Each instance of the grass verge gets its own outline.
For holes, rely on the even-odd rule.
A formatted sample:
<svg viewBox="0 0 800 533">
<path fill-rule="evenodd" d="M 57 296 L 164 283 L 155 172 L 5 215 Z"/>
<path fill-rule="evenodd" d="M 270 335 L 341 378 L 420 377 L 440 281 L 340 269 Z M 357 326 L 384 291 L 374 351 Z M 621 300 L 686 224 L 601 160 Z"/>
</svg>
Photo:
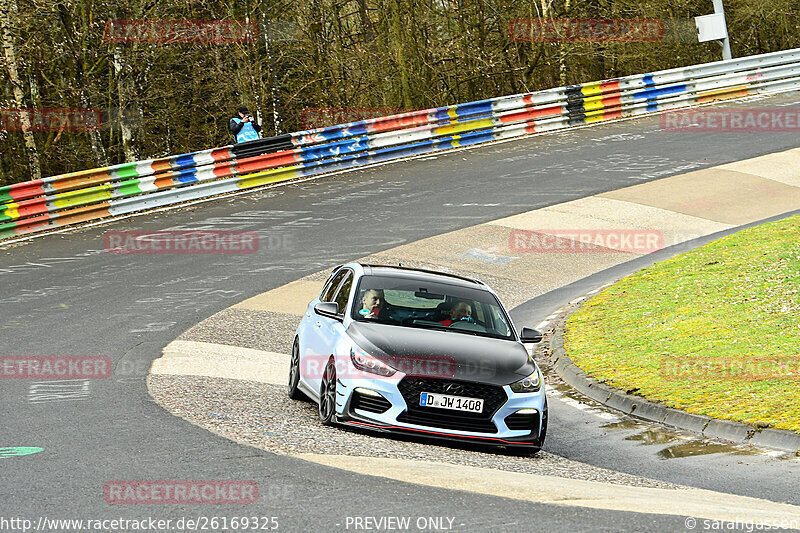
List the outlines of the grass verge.
<svg viewBox="0 0 800 533">
<path fill-rule="evenodd" d="M 800 432 L 800 216 L 795 216 L 739 232 L 638 272 L 599 293 L 568 318 L 565 334 L 565 350 L 574 363 L 601 382 L 688 412 L 747 423 L 759 427 L 770 427 Z"/>
</svg>

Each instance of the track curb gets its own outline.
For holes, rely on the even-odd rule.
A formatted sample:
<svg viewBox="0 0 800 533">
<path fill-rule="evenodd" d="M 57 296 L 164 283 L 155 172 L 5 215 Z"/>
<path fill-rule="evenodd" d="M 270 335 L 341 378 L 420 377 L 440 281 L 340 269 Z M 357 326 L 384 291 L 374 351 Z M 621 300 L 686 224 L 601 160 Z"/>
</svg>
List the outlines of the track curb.
<svg viewBox="0 0 800 533">
<path fill-rule="evenodd" d="M 588 295 L 577 299 L 560 309 L 552 323 L 553 331 L 550 337 L 547 353 L 557 373 L 565 382 L 584 395 L 610 408 L 638 418 L 701 434 L 707 438 L 721 439 L 741 444 L 749 444 L 760 447 L 765 447 L 794 453 L 800 457 L 800 433 L 778 429 L 760 428 L 747 424 L 728 420 L 693 414 L 666 406 L 609 386 L 597 380 L 576 365 L 568 356 L 564 347 L 564 328 L 567 318 L 580 307 L 582 303 L 589 299 Z"/>
</svg>

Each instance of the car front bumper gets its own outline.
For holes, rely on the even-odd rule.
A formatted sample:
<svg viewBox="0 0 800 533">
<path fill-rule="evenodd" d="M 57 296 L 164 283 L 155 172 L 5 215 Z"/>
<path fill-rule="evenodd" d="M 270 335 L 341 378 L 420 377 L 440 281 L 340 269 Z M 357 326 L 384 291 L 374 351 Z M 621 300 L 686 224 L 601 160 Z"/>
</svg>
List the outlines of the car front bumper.
<svg viewBox="0 0 800 533">
<path fill-rule="evenodd" d="M 539 447 L 543 419 L 546 415 L 546 402 L 544 390 L 533 393 L 513 393 L 508 385 L 501 387 L 506 397 L 492 414 L 490 420 L 497 431 L 470 431 L 438 426 L 434 423 L 411 423 L 397 419 L 407 412 L 409 407 L 407 399 L 412 400 L 407 393 L 405 398 L 398 385 L 403 376 L 394 379 L 340 380 L 338 385 L 339 391 L 337 403 L 337 420 L 341 423 L 371 431 L 410 435 L 428 438 L 512 447 L 535 448 Z M 359 408 L 361 393 L 355 389 L 366 389 L 381 396 L 389 406 L 386 411 L 379 413 Z M 522 424 L 527 426 L 523 429 L 519 429 L 519 418 L 514 429 L 509 427 L 506 419 L 522 411 L 526 414 Z M 417 413 L 424 412 L 417 408 Z"/>
</svg>

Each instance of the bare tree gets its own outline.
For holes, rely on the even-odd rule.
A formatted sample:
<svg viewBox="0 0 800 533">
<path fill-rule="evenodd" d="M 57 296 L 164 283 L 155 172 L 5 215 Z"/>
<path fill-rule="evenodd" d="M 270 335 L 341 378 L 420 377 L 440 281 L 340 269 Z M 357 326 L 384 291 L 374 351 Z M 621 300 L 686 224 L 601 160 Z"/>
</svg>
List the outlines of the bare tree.
<svg viewBox="0 0 800 533">
<path fill-rule="evenodd" d="M 85 69 L 83 56 L 86 49 L 83 45 L 83 40 L 78 41 L 72 18 L 72 15 L 65 4 L 59 3 L 57 7 L 59 18 L 65 33 L 66 41 L 74 55 L 74 63 L 75 73 L 74 80 L 78 88 L 78 93 L 80 105 L 85 109 L 93 109 L 92 103 L 87 90 L 87 85 L 85 77 Z M 95 157 L 96 163 L 101 166 L 108 166 L 109 163 L 100 133 L 97 128 L 90 127 L 88 130 L 92 151 Z"/>
<path fill-rule="evenodd" d="M 130 100 L 133 93 L 131 69 L 124 52 L 122 45 L 118 43 L 111 43 L 114 70 L 116 79 L 117 109 L 113 114 L 110 109 L 107 114 L 112 122 L 119 125 L 123 151 L 126 162 L 138 160 L 138 154 L 134 143 L 133 132 L 130 121 L 131 114 L 138 120 L 140 112 L 137 105 Z M 112 18 L 117 19 L 116 12 L 112 12 Z"/>
<path fill-rule="evenodd" d="M 4 55 L 16 105 L 21 109 L 25 108 L 23 85 L 19 75 L 19 71 L 12 30 L 18 23 L 18 8 L 15 0 L 0 0 L 0 23 L 2 31 L 2 42 Z M 28 154 L 30 174 L 31 179 L 41 179 L 41 171 L 38 152 L 31 126 L 30 118 L 26 112 L 20 112 L 21 127 Z"/>
</svg>

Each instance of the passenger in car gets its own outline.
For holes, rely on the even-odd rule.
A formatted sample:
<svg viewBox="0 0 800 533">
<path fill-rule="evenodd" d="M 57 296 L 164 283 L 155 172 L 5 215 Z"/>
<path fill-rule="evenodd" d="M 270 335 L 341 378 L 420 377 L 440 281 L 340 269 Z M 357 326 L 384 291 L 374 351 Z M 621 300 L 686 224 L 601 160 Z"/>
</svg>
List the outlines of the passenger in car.
<svg viewBox="0 0 800 533">
<path fill-rule="evenodd" d="M 467 319 L 471 320 L 472 314 L 472 308 L 470 304 L 464 301 L 460 301 L 453 305 L 450 311 L 450 318 L 440 322 L 443 326 L 450 326 L 454 322 Z"/>
<path fill-rule="evenodd" d="M 367 318 L 372 319 L 377 318 L 385 302 L 383 289 L 369 289 L 364 294 L 362 298 L 362 308 L 358 313 Z"/>
</svg>

